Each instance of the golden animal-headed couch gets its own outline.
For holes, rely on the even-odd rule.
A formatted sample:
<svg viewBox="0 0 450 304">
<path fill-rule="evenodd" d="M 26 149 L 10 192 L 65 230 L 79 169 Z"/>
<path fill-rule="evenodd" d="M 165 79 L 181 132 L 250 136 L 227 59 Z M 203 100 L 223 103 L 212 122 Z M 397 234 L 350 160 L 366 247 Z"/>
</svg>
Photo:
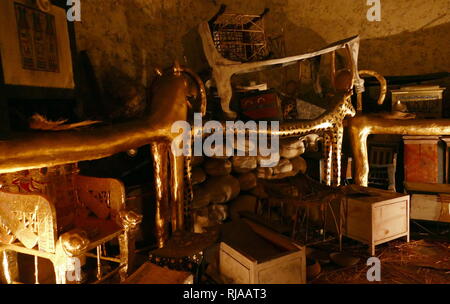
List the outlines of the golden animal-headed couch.
<svg viewBox="0 0 450 304">
<path fill-rule="evenodd" d="M 42 258 L 50 260 L 54 267 L 55 283 L 85 282 L 82 270 L 86 258 L 97 259 L 96 282 L 102 282 L 119 272 L 121 280 L 125 279 L 132 269 L 134 252 L 134 234 L 142 216 L 126 209 L 124 185 L 118 180 L 80 176 L 76 164 L 81 161 L 98 159 L 149 144 L 151 148 L 156 190 L 155 216 L 154 222 L 158 246 L 163 247 L 168 238 L 169 232 L 184 229 L 184 192 L 185 168 L 184 157 L 173 154 L 170 148 L 171 142 L 178 134 L 171 131 L 172 122 L 186 120 L 190 103 L 188 98 L 194 94 L 202 100 L 198 112 L 205 113 L 206 99 L 204 86 L 200 79 L 191 71 L 176 64 L 172 69 L 162 72 L 158 70 L 158 76 L 153 85 L 152 99 L 147 116 L 127 122 L 81 129 L 55 132 L 42 131 L 38 132 L 13 133 L 9 140 L 0 140 L 0 283 L 16 283 L 19 279 L 19 253 L 35 257 L 34 266 L 26 268 L 27 275 L 34 273 L 35 283 L 39 283 L 39 271 Z M 113 256 L 107 254 L 105 243 L 118 239 L 121 254 Z M 102 263 L 116 262 L 119 266 L 108 272 Z"/>
</svg>

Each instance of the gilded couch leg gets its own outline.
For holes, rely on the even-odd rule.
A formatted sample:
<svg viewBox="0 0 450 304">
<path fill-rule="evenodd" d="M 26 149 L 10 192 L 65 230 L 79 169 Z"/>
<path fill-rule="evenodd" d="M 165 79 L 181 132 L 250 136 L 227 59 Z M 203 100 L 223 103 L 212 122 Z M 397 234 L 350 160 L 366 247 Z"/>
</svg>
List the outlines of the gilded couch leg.
<svg viewBox="0 0 450 304">
<path fill-rule="evenodd" d="M 333 137 L 329 135 L 331 134 L 327 132 L 324 135 L 324 167 L 323 171 L 325 175 L 325 179 L 326 185 L 331 185 L 331 177 L 332 157 L 332 152 L 333 150 L 331 141 Z"/>
<path fill-rule="evenodd" d="M 11 284 L 15 282 L 19 281 L 19 274 L 17 258 L 17 252 L 4 250 L 6 251 L 0 251 L 0 284 Z"/>
<path fill-rule="evenodd" d="M 352 149 L 354 165 L 355 170 L 354 175 L 354 180 L 355 184 L 362 186 L 368 186 L 369 163 L 368 162 L 367 139 L 369 134 L 368 130 L 359 131 L 357 127 L 355 128 L 349 127 L 350 142 Z"/>
<path fill-rule="evenodd" d="M 170 194 L 171 198 L 171 219 L 172 231 L 180 230 L 184 229 L 184 166 L 184 156 L 175 156 L 171 151 L 170 153 L 171 180 Z"/>
<path fill-rule="evenodd" d="M 343 131 L 343 126 L 338 126 L 332 136 L 332 168 L 333 172 L 332 183 L 333 186 L 340 186 L 341 182 L 341 164 L 342 158 L 341 153 L 342 153 Z"/>
<path fill-rule="evenodd" d="M 137 214 L 132 211 L 120 211 L 117 220 L 119 224 L 125 231 L 119 236 L 120 256 L 120 266 L 122 267 L 119 272 L 121 282 L 125 281 L 126 279 L 133 269 L 134 265 L 135 255 L 135 238 L 137 230 L 138 225 L 142 222 L 142 215 Z"/>
<path fill-rule="evenodd" d="M 155 228 L 157 245 L 159 248 L 163 248 L 169 236 L 169 222 L 170 216 L 168 192 L 169 192 L 168 168 L 169 164 L 168 160 L 169 156 L 169 144 L 164 142 L 155 142 L 151 144 L 151 150 L 153 161 L 156 201 L 155 220 Z"/>
</svg>

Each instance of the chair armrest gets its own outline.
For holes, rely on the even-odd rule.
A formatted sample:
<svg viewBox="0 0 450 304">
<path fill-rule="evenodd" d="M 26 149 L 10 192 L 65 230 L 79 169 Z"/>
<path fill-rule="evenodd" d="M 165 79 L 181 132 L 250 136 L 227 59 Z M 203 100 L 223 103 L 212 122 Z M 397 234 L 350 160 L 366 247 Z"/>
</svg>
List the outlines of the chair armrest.
<svg viewBox="0 0 450 304">
<path fill-rule="evenodd" d="M 142 221 L 143 216 L 133 211 L 132 211 L 123 210 L 118 213 L 118 215 L 116 219 L 117 224 L 121 227 L 126 231 L 128 231 L 133 232 Z"/>
<path fill-rule="evenodd" d="M 58 246 L 57 253 L 58 255 L 72 257 L 78 257 L 84 254 L 88 247 L 90 242 L 86 232 L 80 229 L 74 229 L 61 235 L 59 238 L 57 248 Z"/>
</svg>

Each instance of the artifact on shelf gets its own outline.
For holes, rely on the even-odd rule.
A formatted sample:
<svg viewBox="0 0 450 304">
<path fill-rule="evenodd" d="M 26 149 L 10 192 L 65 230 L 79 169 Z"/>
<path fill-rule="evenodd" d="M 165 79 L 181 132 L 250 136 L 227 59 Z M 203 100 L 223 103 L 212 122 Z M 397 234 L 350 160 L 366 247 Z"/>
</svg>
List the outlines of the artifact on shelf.
<svg viewBox="0 0 450 304">
<path fill-rule="evenodd" d="M 438 86 L 428 85 L 417 85 L 415 86 L 404 86 L 397 90 L 392 90 L 392 108 L 402 112 L 406 112 L 414 114 L 419 118 L 442 118 L 442 96 L 445 89 Z"/>
</svg>

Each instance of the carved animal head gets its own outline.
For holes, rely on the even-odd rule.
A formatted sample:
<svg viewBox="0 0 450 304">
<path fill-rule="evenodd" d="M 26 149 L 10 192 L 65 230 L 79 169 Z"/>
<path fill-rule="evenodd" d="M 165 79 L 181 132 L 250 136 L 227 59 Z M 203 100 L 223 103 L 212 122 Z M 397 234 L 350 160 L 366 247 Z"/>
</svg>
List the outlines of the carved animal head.
<svg viewBox="0 0 450 304">
<path fill-rule="evenodd" d="M 121 210 L 118 215 L 116 219 L 116 220 L 121 227 L 128 231 L 129 230 L 133 230 L 137 228 L 137 227 L 142 221 L 143 216 L 134 212 L 134 211 Z"/>
<path fill-rule="evenodd" d="M 342 123 L 342 120 L 348 116 L 352 117 L 356 115 L 356 111 L 352 104 L 351 99 L 352 91 L 348 90 L 347 92 L 337 92 L 334 94 L 328 95 L 329 99 L 330 108 L 325 112 L 320 115 L 316 120 L 318 121 L 322 121 L 324 120 Z"/>
<path fill-rule="evenodd" d="M 348 116 L 353 117 L 356 115 L 356 111 L 352 104 L 351 99 L 352 92 L 351 91 L 347 91 L 347 93 L 343 94 L 338 94 L 334 96 L 336 104 L 336 107 L 333 112 L 336 113 L 341 120 Z"/>
<path fill-rule="evenodd" d="M 356 115 L 356 111 L 353 105 L 352 106 L 351 98 L 351 94 L 347 96 L 346 96 L 344 101 L 343 104 L 343 112 L 345 116 L 344 117 L 348 116 L 353 117 Z"/>
<path fill-rule="evenodd" d="M 62 247 L 66 255 L 74 257 L 78 256 L 85 251 L 89 244 L 89 240 L 85 231 L 79 230 L 73 230 L 68 232 L 61 235 L 60 239 Z"/>
<path fill-rule="evenodd" d="M 305 136 L 300 138 L 306 145 L 308 151 L 316 152 L 319 151 L 319 142 L 323 142 L 323 137 L 317 134 L 309 134 Z"/>
</svg>

